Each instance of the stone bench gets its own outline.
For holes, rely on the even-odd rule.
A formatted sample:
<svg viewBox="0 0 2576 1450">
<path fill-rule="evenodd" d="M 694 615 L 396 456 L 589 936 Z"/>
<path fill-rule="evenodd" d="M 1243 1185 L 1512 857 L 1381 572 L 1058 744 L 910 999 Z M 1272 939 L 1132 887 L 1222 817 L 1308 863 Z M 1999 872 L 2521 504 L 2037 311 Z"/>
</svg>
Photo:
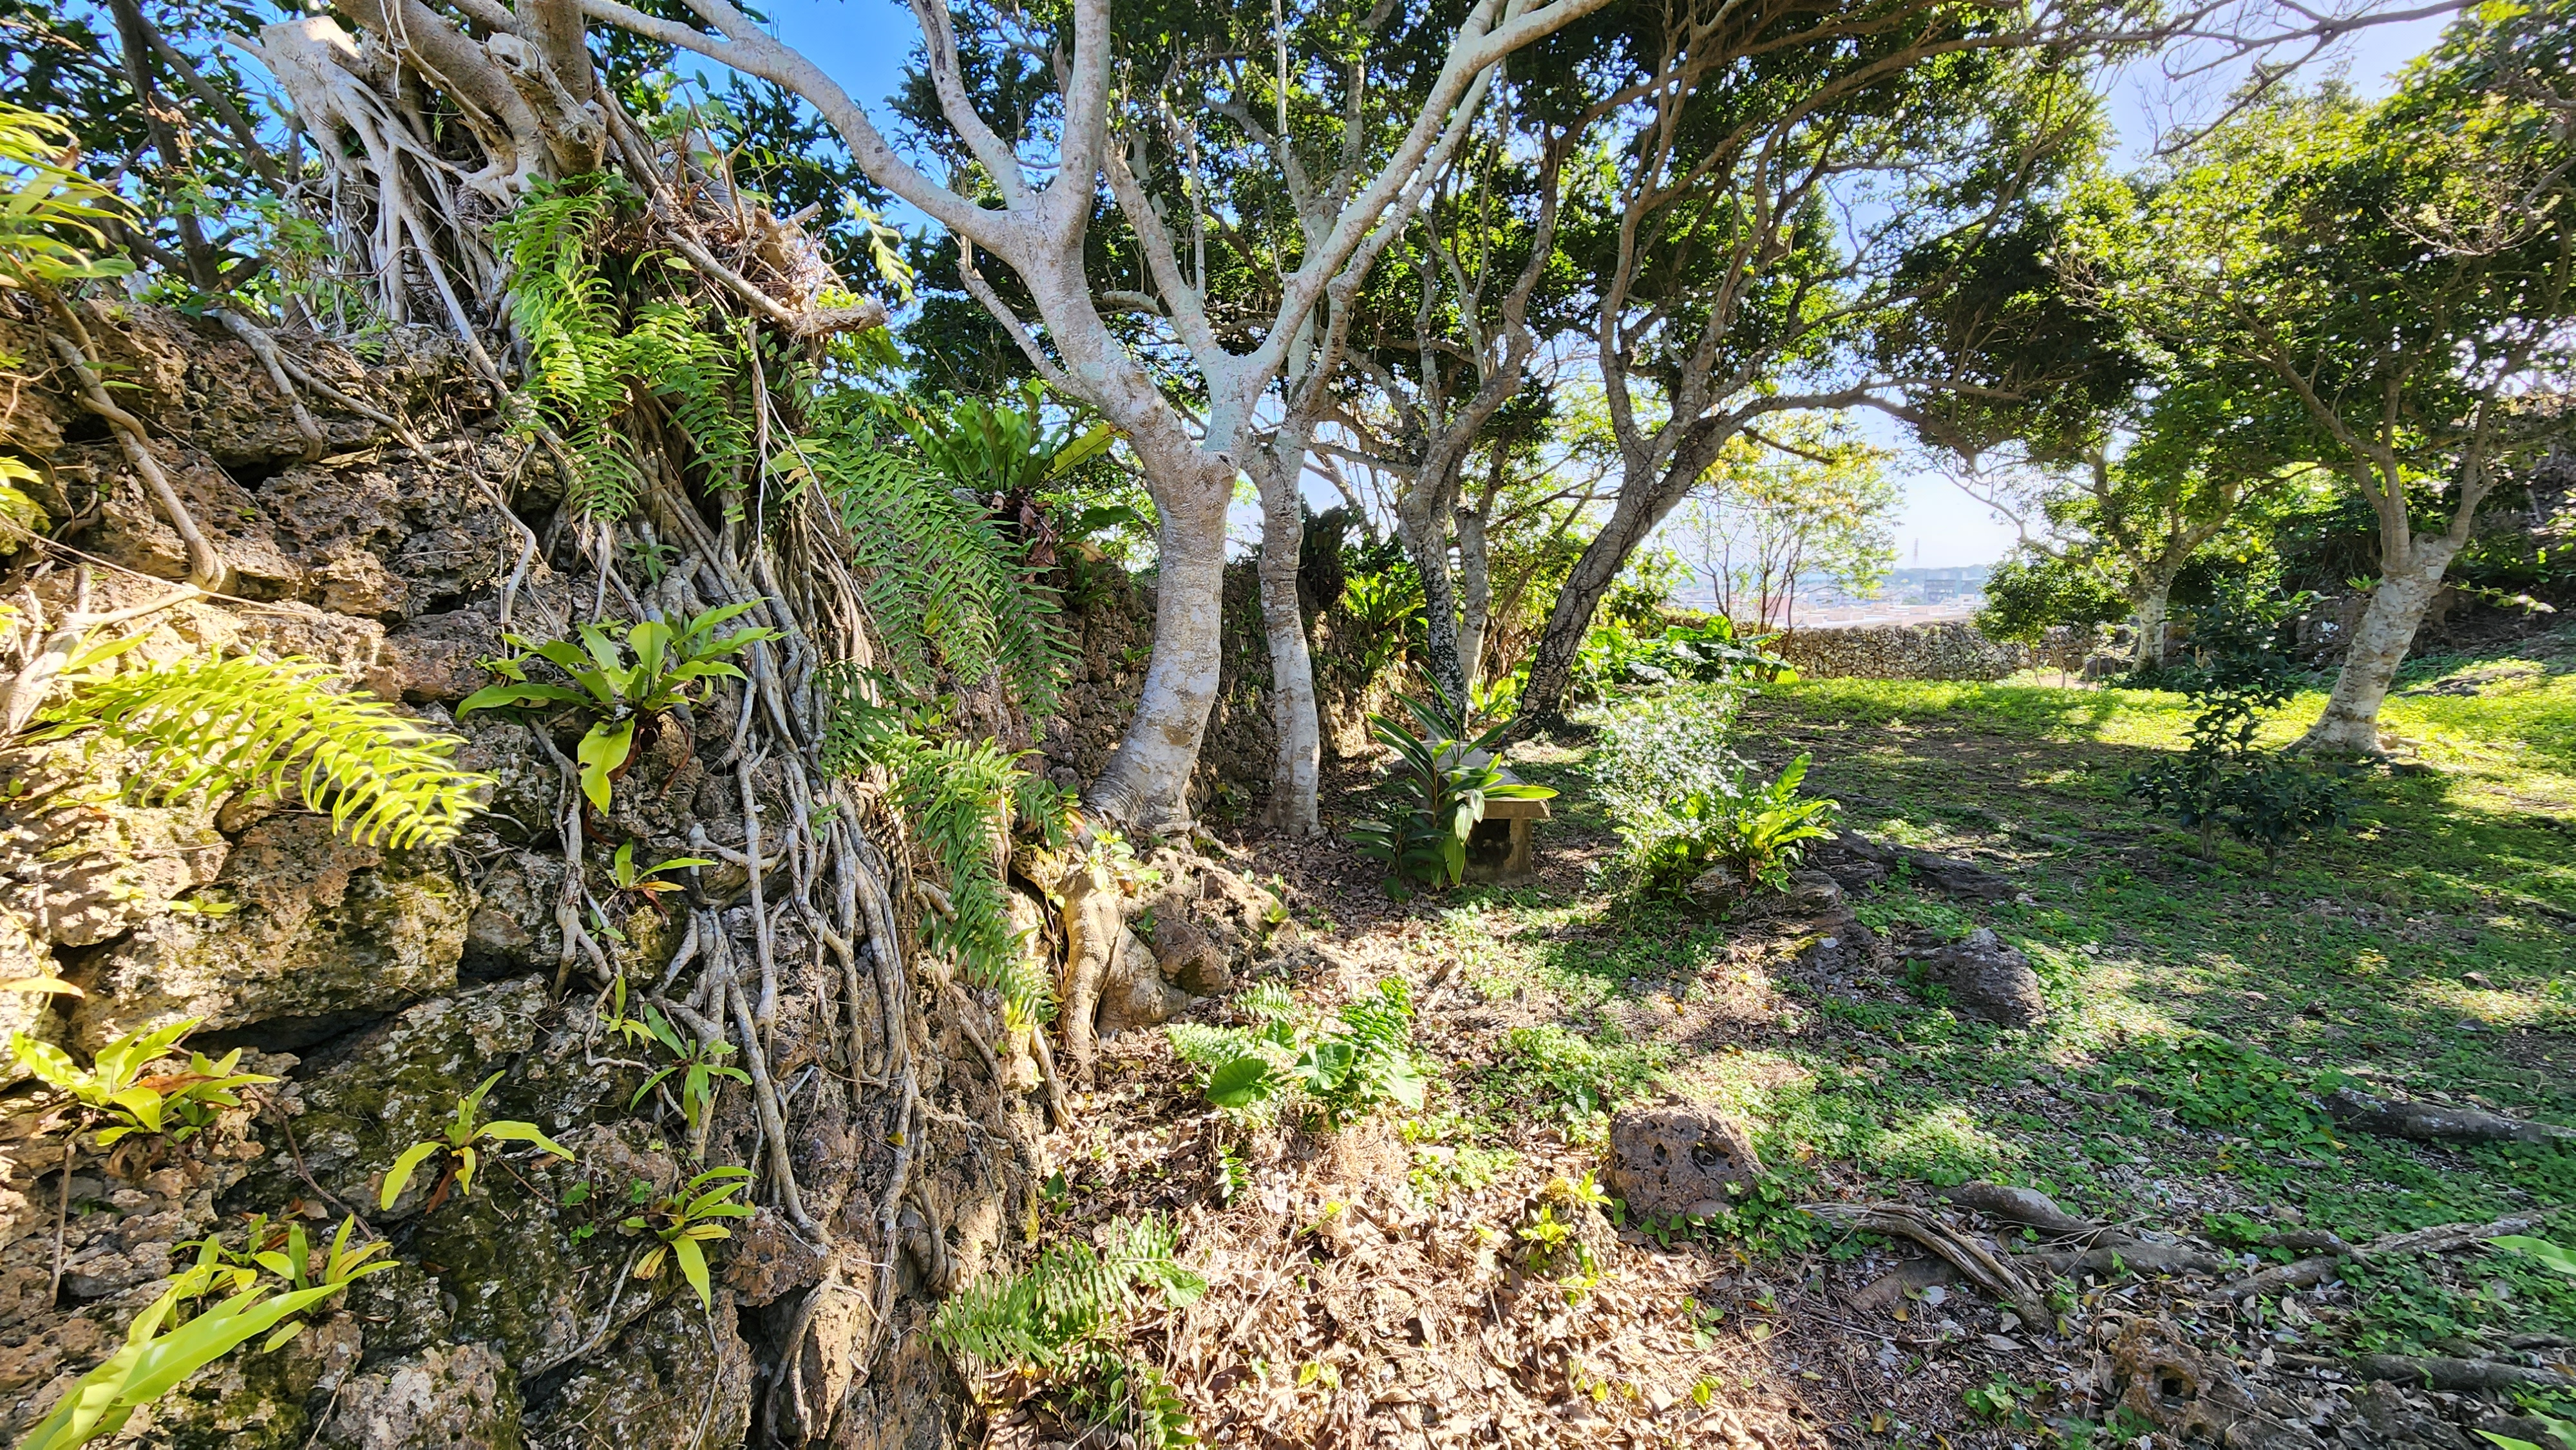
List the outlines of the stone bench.
<svg viewBox="0 0 2576 1450">
<path fill-rule="evenodd" d="M 1535 799 L 1487 799 L 1484 817 L 1473 826 L 1466 846 L 1465 881 L 1487 884 L 1523 884 L 1536 880 L 1535 824 L 1552 816 L 1547 801 Z M 1500 773 L 1503 781 L 1517 784 L 1520 779 L 1507 769 Z"/>
</svg>

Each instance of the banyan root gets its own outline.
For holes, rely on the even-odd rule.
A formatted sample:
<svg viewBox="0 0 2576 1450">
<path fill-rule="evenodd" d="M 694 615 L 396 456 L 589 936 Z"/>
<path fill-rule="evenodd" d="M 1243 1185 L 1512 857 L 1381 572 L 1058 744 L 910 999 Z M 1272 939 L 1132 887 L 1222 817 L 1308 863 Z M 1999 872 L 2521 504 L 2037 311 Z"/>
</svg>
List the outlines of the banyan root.
<svg viewBox="0 0 2576 1450">
<path fill-rule="evenodd" d="M 1922 1208 L 1902 1203 L 1869 1204 L 1815 1203 L 1801 1206 L 1810 1216 L 1846 1229 L 1905 1237 L 1945 1260 L 1987 1293 L 2013 1307 L 2029 1325 L 2051 1326 L 2056 1318 L 2036 1289 L 2010 1259 L 1971 1236 L 1955 1230 Z"/>
<path fill-rule="evenodd" d="M 2042 1251 L 2025 1256 L 2048 1265 L 2052 1272 L 2063 1274 L 2082 1272 L 2113 1274 L 2124 1272 L 2159 1275 L 2215 1274 L 2231 1266 L 2224 1256 L 2186 1246 L 2124 1240 L 2081 1249 Z"/>
<path fill-rule="evenodd" d="M 2135 1239 L 2130 1232 L 2067 1213 L 2047 1195 L 2031 1189 L 1973 1181 L 1947 1191 L 1946 1196 L 1955 1204 L 2058 1237 L 2081 1237 L 2113 1242 Z"/>
<path fill-rule="evenodd" d="M 217 307 L 214 313 L 235 337 L 244 343 L 262 363 L 275 387 L 288 404 L 295 427 L 307 445 L 303 461 L 312 462 L 321 459 L 327 444 L 327 438 L 304 403 L 294 381 L 288 373 L 279 349 L 265 331 L 229 308 Z"/>
<path fill-rule="evenodd" d="M 2335 1121 L 2346 1127 L 2387 1136 L 2434 1142 L 2513 1142 L 2531 1144 L 2576 1141 L 2576 1129 L 2532 1121 L 2474 1108 L 2374 1096 L 2347 1085 L 2326 1096 L 2324 1105 Z"/>
<path fill-rule="evenodd" d="M 2214 1274 L 2230 1266 L 2223 1256 L 2181 1245 L 2149 1242 L 2123 1227 L 2108 1225 L 2067 1213 L 2046 1195 L 2035 1190 L 1974 1181 L 1947 1192 L 1951 1202 L 2059 1238 L 2082 1240 L 2079 1246 L 2033 1252 L 2022 1257 L 2047 1266 L 2052 1273 Z"/>
<path fill-rule="evenodd" d="M 909 1063 L 904 1068 L 903 1087 L 893 1121 L 896 1154 L 878 1212 L 879 1261 L 872 1303 L 872 1320 L 867 1339 L 853 1359 L 860 1364 L 871 1363 L 891 1324 L 898 1264 L 902 1251 L 897 1224 L 908 1189 L 917 1140 L 915 1125 L 919 1083 Z"/>
<path fill-rule="evenodd" d="M 85 406 L 112 426 L 130 463 L 144 480 L 165 517 L 185 545 L 189 561 L 188 583 L 206 591 L 221 590 L 229 573 L 221 557 L 203 533 L 153 453 L 143 425 L 108 396 L 85 351 L 70 338 L 49 331 L 47 339 L 70 368 Z"/>
<path fill-rule="evenodd" d="M 2256 1272 L 2226 1285 L 2223 1291 L 2230 1297 L 2239 1299 L 2311 1286 L 2331 1276 L 2346 1259 L 2367 1260 L 2401 1254 L 2443 1252 L 2503 1235 L 2525 1231 L 2541 1221 L 2538 1215 L 2516 1215 L 2482 1225 L 2460 1224 L 2441 1225 L 2385 1237 L 2360 1246 L 2348 1246 Z"/>
<path fill-rule="evenodd" d="M 1075 1076 L 1087 1084 L 1092 1076 L 1095 1047 L 1092 1017 L 1103 985 L 1114 968 L 1124 918 L 1116 888 L 1096 866 L 1079 865 L 1065 877 L 1062 915 L 1067 941 L 1061 995 L 1064 1005 L 1065 1044 Z"/>
<path fill-rule="evenodd" d="M 2561 1369 L 2528 1367 L 2495 1361 L 2436 1356 L 2419 1357 L 2383 1354 L 2357 1356 L 2350 1365 L 2364 1377 L 2449 1392 L 2533 1390 L 2560 1391 L 2576 1388 L 2576 1379 Z"/>
</svg>

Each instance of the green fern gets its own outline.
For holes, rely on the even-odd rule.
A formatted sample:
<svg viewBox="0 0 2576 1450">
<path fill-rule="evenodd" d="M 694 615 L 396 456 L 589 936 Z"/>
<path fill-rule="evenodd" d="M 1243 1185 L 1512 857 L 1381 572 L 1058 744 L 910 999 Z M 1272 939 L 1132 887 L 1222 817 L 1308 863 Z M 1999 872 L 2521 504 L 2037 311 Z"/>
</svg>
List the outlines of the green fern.
<svg viewBox="0 0 2576 1450">
<path fill-rule="evenodd" d="M 629 312 L 599 264 L 600 233 L 618 214 L 627 193 L 613 178 L 583 177 L 543 187 L 494 227 L 495 240 L 510 267 L 509 308 L 526 356 L 523 393 L 536 412 L 565 436 L 579 473 L 569 492 L 578 509 L 613 519 L 629 510 L 642 483 L 641 469 L 614 423 L 642 391 L 664 399 L 711 483 L 720 490 L 736 488 L 753 452 L 751 429 L 738 412 L 739 351 L 729 334 L 710 329 L 710 318 L 695 304 L 663 298 L 644 298 Z"/>
<path fill-rule="evenodd" d="M 1032 811 L 1050 839 L 1060 838 L 1066 817 L 1062 791 L 1018 768 L 1017 757 L 988 742 L 930 742 L 922 732 L 945 726 L 936 712 L 882 707 L 869 702 L 857 668 L 839 663 L 818 673 L 827 712 L 819 760 L 828 773 L 850 776 L 878 764 L 892 776 L 892 801 L 937 861 L 954 916 L 934 915 L 924 923 L 929 945 L 956 960 L 971 981 L 999 992 L 1012 1019 L 1025 1023 L 1043 1014 L 1051 985 L 1013 928 L 1003 871 L 1014 815 Z"/>
<path fill-rule="evenodd" d="M 1177 1231 L 1162 1218 L 1116 1219 L 1102 1232 L 1103 1246 L 1074 1241 L 1045 1248 L 1027 1272 L 978 1281 L 950 1297 L 931 1324 L 929 1337 L 975 1375 L 1025 1370 L 1044 1382 L 1124 1380 L 1123 1408 L 1154 1426 L 1163 1444 L 1187 1444 L 1168 1435 L 1188 1433 L 1187 1419 L 1166 1382 L 1140 1376 L 1115 1353 L 1114 1338 L 1131 1314 L 1145 1306 L 1149 1289 L 1177 1307 L 1192 1303 L 1206 1290 L 1205 1280 L 1177 1262 Z"/>
<path fill-rule="evenodd" d="M 930 1326 L 930 1339 L 952 1354 L 970 1374 L 1024 1374 L 1040 1394 L 1058 1397 L 1079 1417 L 1101 1426 L 1124 1420 L 1142 1444 L 1176 1449 L 1199 1443 L 1184 1406 L 1166 1376 L 1125 1353 L 1119 1337 L 1130 1316 L 1147 1305 L 1149 1290 L 1174 1306 L 1187 1306 L 1205 1292 L 1205 1280 L 1177 1262 L 1175 1228 L 1150 1214 L 1142 1219 L 1115 1219 L 1102 1231 L 1102 1247 L 1076 1241 L 1046 1248 L 1027 1272 L 973 1283 L 950 1298 Z"/>
<path fill-rule="evenodd" d="M 640 307 L 634 327 L 626 339 L 627 365 L 668 404 L 673 418 L 690 440 L 707 481 L 721 491 L 739 491 L 744 470 L 756 460 L 753 430 L 734 402 L 742 372 L 740 347 L 730 336 L 709 330 L 710 319 L 691 306 L 655 300 Z"/>
<path fill-rule="evenodd" d="M 196 658 L 92 680 L 46 714 L 48 740 L 91 729 L 143 754 L 135 775 L 145 795 L 164 799 L 202 788 L 214 793 L 281 790 L 291 783 L 307 807 L 330 814 L 335 830 L 363 843 L 403 847 L 449 841 L 479 807 L 472 795 L 491 778 L 457 768 L 452 757 L 462 740 L 425 729 L 364 692 L 332 690 L 322 683 L 333 671 L 309 659 Z"/>
<path fill-rule="evenodd" d="M 947 479 L 881 440 L 868 399 L 820 397 L 814 401 L 815 426 L 776 467 L 800 483 L 808 478 L 838 505 L 855 545 L 853 563 L 868 574 L 864 603 L 886 648 L 890 673 L 909 690 L 928 691 L 943 663 L 956 681 L 975 682 L 997 667 L 1032 716 L 1052 711 L 1067 650 L 1051 597 L 1032 584 L 1022 549 L 1002 533 L 989 513 Z"/>
<path fill-rule="evenodd" d="M 1248 1029 L 1184 1021 L 1167 1024 L 1164 1030 L 1177 1056 L 1186 1063 L 1205 1069 L 1212 1069 L 1237 1058 L 1257 1054 L 1264 1040 Z"/>
<path fill-rule="evenodd" d="M 1021 777 L 1013 755 L 988 742 L 949 741 L 935 745 L 909 737 L 880 755 L 895 777 L 894 799 L 945 873 L 954 916 L 931 915 L 925 926 L 929 945 L 953 957 L 973 982 L 999 992 L 1014 1019 L 1033 1020 L 1042 1013 L 1050 991 L 1046 975 L 1023 948 L 1022 936 L 1013 929 L 1001 852 L 1009 831 L 1008 803 Z"/>
</svg>

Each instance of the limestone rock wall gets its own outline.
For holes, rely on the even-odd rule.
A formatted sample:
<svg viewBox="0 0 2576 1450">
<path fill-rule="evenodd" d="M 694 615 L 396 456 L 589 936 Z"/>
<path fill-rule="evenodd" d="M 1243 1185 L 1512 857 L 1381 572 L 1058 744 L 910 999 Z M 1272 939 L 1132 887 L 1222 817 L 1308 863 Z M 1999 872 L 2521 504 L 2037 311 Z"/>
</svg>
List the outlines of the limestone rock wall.
<svg viewBox="0 0 2576 1450">
<path fill-rule="evenodd" d="M 1782 635 L 1768 646 L 1807 677 L 1836 678 L 1990 681 L 2004 678 L 2034 663 L 2034 652 L 2020 645 L 1993 640 L 1962 620 L 1921 624 L 1802 629 Z"/>
<path fill-rule="evenodd" d="M 897 1243 L 882 1243 L 868 1184 L 884 1182 L 902 1128 L 831 980 L 788 972 L 765 1042 L 807 1211 L 841 1247 L 818 1252 L 765 1206 L 719 1249 L 711 1311 L 668 1270 L 649 1284 L 630 1277 L 640 1245 L 618 1220 L 708 1165 L 757 1163 L 767 1138 L 746 1093 L 727 1085 L 695 1133 L 640 1088 L 649 1052 L 609 1032 L 586 976 L 559 993 L 562 775 L 526 724 L 474 717 L 460 763 L 495 777 L 486 813 L 444 849 L 392 850 L 335 837 L 328 821 L 274 799 L 135 800 L 115 760 L 74 739 L 0 745 L 0 980 L 59 975 L 83 996 L 0 990 L 0 1025 L 84 1055 L 136 1027 L 200 1018 L 199 1046 L 248 1048 L 243 1067 L 282 1079 L 186 1142 L 136 1139 L 111 1152 L 82 1136 L 67 1175 L 62 1102 L 0 1058 L 0 1439 L 12 1443 L 117 1342 L 195 1242 L 259 1213 L 327 1228 L 354 1209 L 391 1243 L 400 1269 L 363 1280 L 280 1350 L 230 1355 L 128 1424 L 115 1444 L 236 1450 L 652 1450 L 743 1445 L 930 1446 L 960 1443 L 971 1419 L 961 1384 L 921 1333 L 940 1293 L 991 1267 L 1026 1215 L 1042 1123 L 1027 1096 L 988 1080 L 958 1019 L 939 1017 L 918 1052 L 921 1097 L 951 1106 L 917 1135 Z M 413 441 L 316 404 L 329 445 L 313 460 L 254 356 L 226 335 L 173 314 L 143 310 L 90 325 L 169 471 L 240 576 L 231 598 L 198 599 L 135 621 L 137 662 L 248 648 L 305 656 L 441 725 L 539 597 L 570 605 L 578 541 L 550 520 L 562 490 L 541 455 L 501 426 L 469 372 L 426 332 L 395 330 L 364 355 L 313 343 L 297 350 L 338 388 L 408 420 Z M 0 554 L 14 619 L 0 643 L 0 688 L 85 591 L 93 612 L 158 598 L 185 572 L 184 553 L 101 425 L 31 360 L 50 355 L 27 314 L 0 298 L 0 356 L 23 360 L 0 392 L 0 453 L 29 466 L 54 535 L 96 561 L 83 586 L 70 555 Z M 690 829 L 738 851 L 746 832 L 733 766 L 707 769 L 734 722 L 720 697 L 699 713 L 694 743 L 672 730 L 644 742 L 598 834 L 648 860 L 686 854 Z M 380 1175 L 405 1145 L 437 1136 L 463 1093 L 498 1072 L 486 1116 L 530 1120 L 575 1152 L 574 1162 L 503 1150 L 464 1194 L 430 1171 L 378 1213 Z M 646 980 L 679 944 L 648 904 L 613 898 L 598 905 Z M 791 964 L 823 958 L 791 910 L 777 918 L 777 951 Z M 891 1323 L 872 1323 L 873 1265 L 892 1259 L 898 1279 Z M 772 820 L 795 810 L 774 771 L 751 781 Z M 748 900 L 723 914 L 730 949 L 752 958 Z M 711 897 L 748 884 L 735 867 L 705 873 Z M 1114 661 L 1091 684 L 1105 712 L 1121 686 Z"/>
</svg>

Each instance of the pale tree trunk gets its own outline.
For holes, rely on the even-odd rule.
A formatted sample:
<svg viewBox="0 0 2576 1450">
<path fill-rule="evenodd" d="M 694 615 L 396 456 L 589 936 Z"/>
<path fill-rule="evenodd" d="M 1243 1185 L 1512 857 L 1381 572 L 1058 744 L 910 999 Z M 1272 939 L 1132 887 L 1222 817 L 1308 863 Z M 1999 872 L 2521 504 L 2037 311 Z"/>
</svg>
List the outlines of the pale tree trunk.
<svg viewBox="0 0 2576 1450">
<path fill-rule="evenodd" d="M 1492 612 L 1492 581 L 1485 512 L 1479 506 L 1461 505 L 1454 513 L 1460 566 L 1461 620 L 1457 649 L 1463 684 L 1470 694 L 1479 681 Z"/>
<path fill-rule="evenodd" d="M 1222 587 L 1231 468 L 1190 448 L 1172 463 L 1205 471 L 1211 477 L 1154 489 L 1160 515 L 1153 652 L 1135 715 L 1101 776 L 1083 796 L 1086 806 L 1114 820 L 1149 829 L 1175 829 L 1189 822 L 1188 788 L 1207 720 L 1217 692 L 1220 672 Z"/>
<path fill-rule="evenodd" d="M 1269 825 L 1295 840 L 1320 834 L 1319 802 L 1320 730 L 1310 651 L 1298 589 L 1304 523 L 1300 482 L 1312 425 L 1286 427 L 1255 451 L 1252 469 L 1263 510 L 1262 549 L 1258 567 L 1261 604 L 1271 666 L 1270 700 L 1276 741 L 1271 794 L 1265 815 Z"/>
<path fill-rule="evenodd" d="M 2133 666 L 2141 670 L 2160 669 L 2164 664 L 2172 575 L 2166 572 L 2143 580 L 2133 601 L 2138 633 L 2133 653 Z"/>
<path fill-rule="evenodd" d="M 2441 588 L 2444 574 L 2458 547 L 2445 538 L 2416 543 L 2406 568 L 2386 568 L 2347 646 L 2343 664 L 2323 714 L 2300 741 L 2302 748 L 2338 753 L 2368 754 L 2379 751 L 2377 715 L 2429 606 Z"/>
<path fill-rule="evenodd" d="M 2382 576 L 2350 641 L 2325 710 L 2299 742 L 2299 748 L 2334 753 L 2370 754 L 2378 751 L 2377 715 L 2451 561 L 2468 544 L 2478 511 L 2494 480 L 2487 466 L 2493 441 L 2493 418 L 2481 406 L 2458 461 L 2449 526 L 2439 536 L 2416 536 L 2396 455 L 2383 447 L 2356 460 L 2356 473 L 2363 492 L 2378 516 Z"/>
</svg>

